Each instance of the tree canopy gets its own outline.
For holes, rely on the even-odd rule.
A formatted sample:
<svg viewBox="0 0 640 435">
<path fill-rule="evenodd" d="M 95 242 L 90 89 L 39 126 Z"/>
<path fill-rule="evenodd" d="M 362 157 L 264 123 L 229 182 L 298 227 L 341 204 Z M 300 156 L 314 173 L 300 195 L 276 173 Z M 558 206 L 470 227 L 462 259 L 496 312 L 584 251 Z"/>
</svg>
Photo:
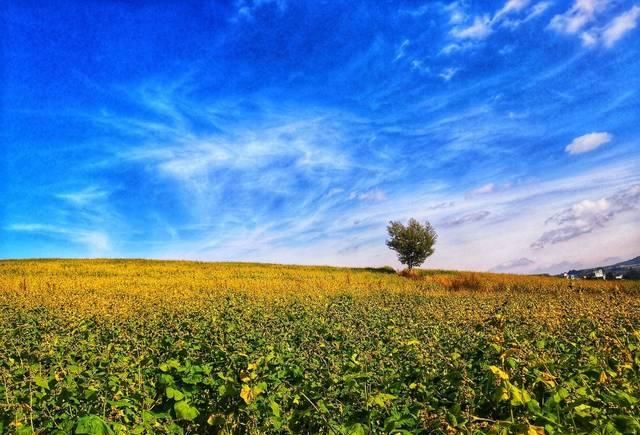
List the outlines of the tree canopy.
<svg viewBox="0 0 640 435">
<path fill-rule="evenodd" d="M 407 266 L 409 270 L 422 264 L 428 257 L 434 253 L 434 245 L 437 239 L 437 234 L 431 224 L 427 222 L 423 225 L 415 219 L 411 218 L 406 226 L 398 221 L 391 221 L 387 227 L 389 238 L 386 243 L 389 248 L 397 252 L 399 261 Z"/>
</svg>

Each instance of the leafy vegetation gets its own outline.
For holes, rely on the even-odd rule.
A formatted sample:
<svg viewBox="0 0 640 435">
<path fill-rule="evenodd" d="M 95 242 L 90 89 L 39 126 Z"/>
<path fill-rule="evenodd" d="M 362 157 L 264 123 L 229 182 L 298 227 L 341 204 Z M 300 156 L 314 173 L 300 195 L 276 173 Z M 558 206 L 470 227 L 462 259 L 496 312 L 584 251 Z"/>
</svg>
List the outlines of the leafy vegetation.
<svg viewBox="0 0 640 435">
<path fill-rule="evenodd" d="M 552 278 L 433 271 L 406 279 L 381 269 L 347 269 L 267 265 L 129 261 L 49 261 L 0 261 L 0 432 L 23 433 L 324 433 L 347 434 L 382 433 L 639 433 L 640 425 L 640 288 L 633 282 L 571 281 Z"/>
<path fill-rule="evenodd" d="M 397 252 L 398 260 L 403 264 L 407 265 L 408 270 L 412 271 L 413 267 L 420 267 L 428 257 L 434 253 L 434 245 L 437 240 L 437 234 L 431 224 L 427 222 L 423 225 L 415 219 L 410 218 L 406 226 L 397 221 L 391 221 L 387 227 L 389 238 L 386 243 L 389 248 Z"/>
</svg>

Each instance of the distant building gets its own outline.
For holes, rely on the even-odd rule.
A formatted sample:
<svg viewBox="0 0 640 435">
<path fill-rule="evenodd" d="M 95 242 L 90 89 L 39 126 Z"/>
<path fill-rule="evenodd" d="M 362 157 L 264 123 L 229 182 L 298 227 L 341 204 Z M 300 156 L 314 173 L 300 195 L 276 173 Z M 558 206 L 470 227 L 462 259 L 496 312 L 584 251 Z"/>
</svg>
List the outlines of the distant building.
<svg viewBox="0 0 640 435">
<path fill-rule="evenodd" d="M 624 279 L 623 278 L 623 275 L 621 274 L 618 275 L 617 276 L 616 274 L 615 279 L 620 280 Z"/>
<path fill-rule="evenodd" d="M 606 279 L 605 273 L 604 273 L 603 269 L 598 269 L 593 272 L 593 278 L 596 279 Z"/>
</svg>

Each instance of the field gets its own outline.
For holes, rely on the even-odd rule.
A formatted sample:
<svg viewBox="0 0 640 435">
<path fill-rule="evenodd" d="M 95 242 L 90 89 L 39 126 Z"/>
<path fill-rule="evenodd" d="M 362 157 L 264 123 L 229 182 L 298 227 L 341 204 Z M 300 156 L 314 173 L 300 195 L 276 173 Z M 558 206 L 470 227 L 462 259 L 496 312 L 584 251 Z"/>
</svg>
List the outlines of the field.
<svg viewBox="0 0 640 435">
<path fill-rule="evenodd" d="M 322 433 L 345 434 L 384 433 L 640 433 L 640 286 L 634 282 L 570 281 L 554 278 L 430 271 L 409 279 L 383 269 L 367 269 L 123 260 L 43 261 L 0 261 L 0 433 Z"/>
</svg>

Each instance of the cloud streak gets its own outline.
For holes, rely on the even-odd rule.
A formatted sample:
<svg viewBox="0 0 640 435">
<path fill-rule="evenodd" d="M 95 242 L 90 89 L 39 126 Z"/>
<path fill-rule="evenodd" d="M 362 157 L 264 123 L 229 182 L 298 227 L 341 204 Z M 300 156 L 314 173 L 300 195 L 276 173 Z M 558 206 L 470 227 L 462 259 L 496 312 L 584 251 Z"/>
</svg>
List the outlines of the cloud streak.
<svg viewBox="0 0 640 435">
<path fill-rule="evenodd" d="M 104 232 L 91 230 L 73 230 L 47 224 L 14 224 L 7 227 L 7 230 L 15 232 L 22 232 L 38 234 L 47 237 L 60 237 L 73 243 L 79 244 L 84 246 L 88 249 L 88 253 L 93 256 L 99 256 L 108 255 L 110 248 L 110 241 L 108 236 Z"/>
<path fill-rule="evenodd" d="M 534 264 L 536 262 L 528 258 L 522 257 L 515 260 L 508 261 L 500 264 L 490 269 L 491 272 L 507 272 L 520 271 Z"/>
<path fill-rule="evenodd" d="M 610 49 L 628 33 L 635 29 L 640 18 L 640 6 L 634 5 L 629 9 L 620 13 L 607 22 L 603 23 L 604 14 L 614 3 L 608 0 L 576 0 L 573 6 L 563 14 L 555 15 L 549 23 L 549 27 L 558 33 L 570 35 L 578 35 L 584 46 L 589 47 L 603 46 Z"/>
<path fill-rule="evenodd" d="M 605 227 L 619 214 L 636 210 L 640 204 L 640 184 L 635 184 L 627 188 L 619 191 L 614 195 L 596 200 L 584 200 L 548 218 L 545 224 L 552 224 L 558 227 L 544 233 L 532 244 L 532 248 L 540 249 L 546 246 L 564 242 Z"/>
<path fill-rule="evenodd" d="M 569 154 L 575 155 L 576 154 L 580 154 L 592 151 L 600 147 L 605 144 L 609 143 L 613 140 L 613 136 L 609 133 L 605 132 L 595 132 L 587 134 L 575 138 L 570 144 L 566 146 L 565 151 Z"/>
</svg>

